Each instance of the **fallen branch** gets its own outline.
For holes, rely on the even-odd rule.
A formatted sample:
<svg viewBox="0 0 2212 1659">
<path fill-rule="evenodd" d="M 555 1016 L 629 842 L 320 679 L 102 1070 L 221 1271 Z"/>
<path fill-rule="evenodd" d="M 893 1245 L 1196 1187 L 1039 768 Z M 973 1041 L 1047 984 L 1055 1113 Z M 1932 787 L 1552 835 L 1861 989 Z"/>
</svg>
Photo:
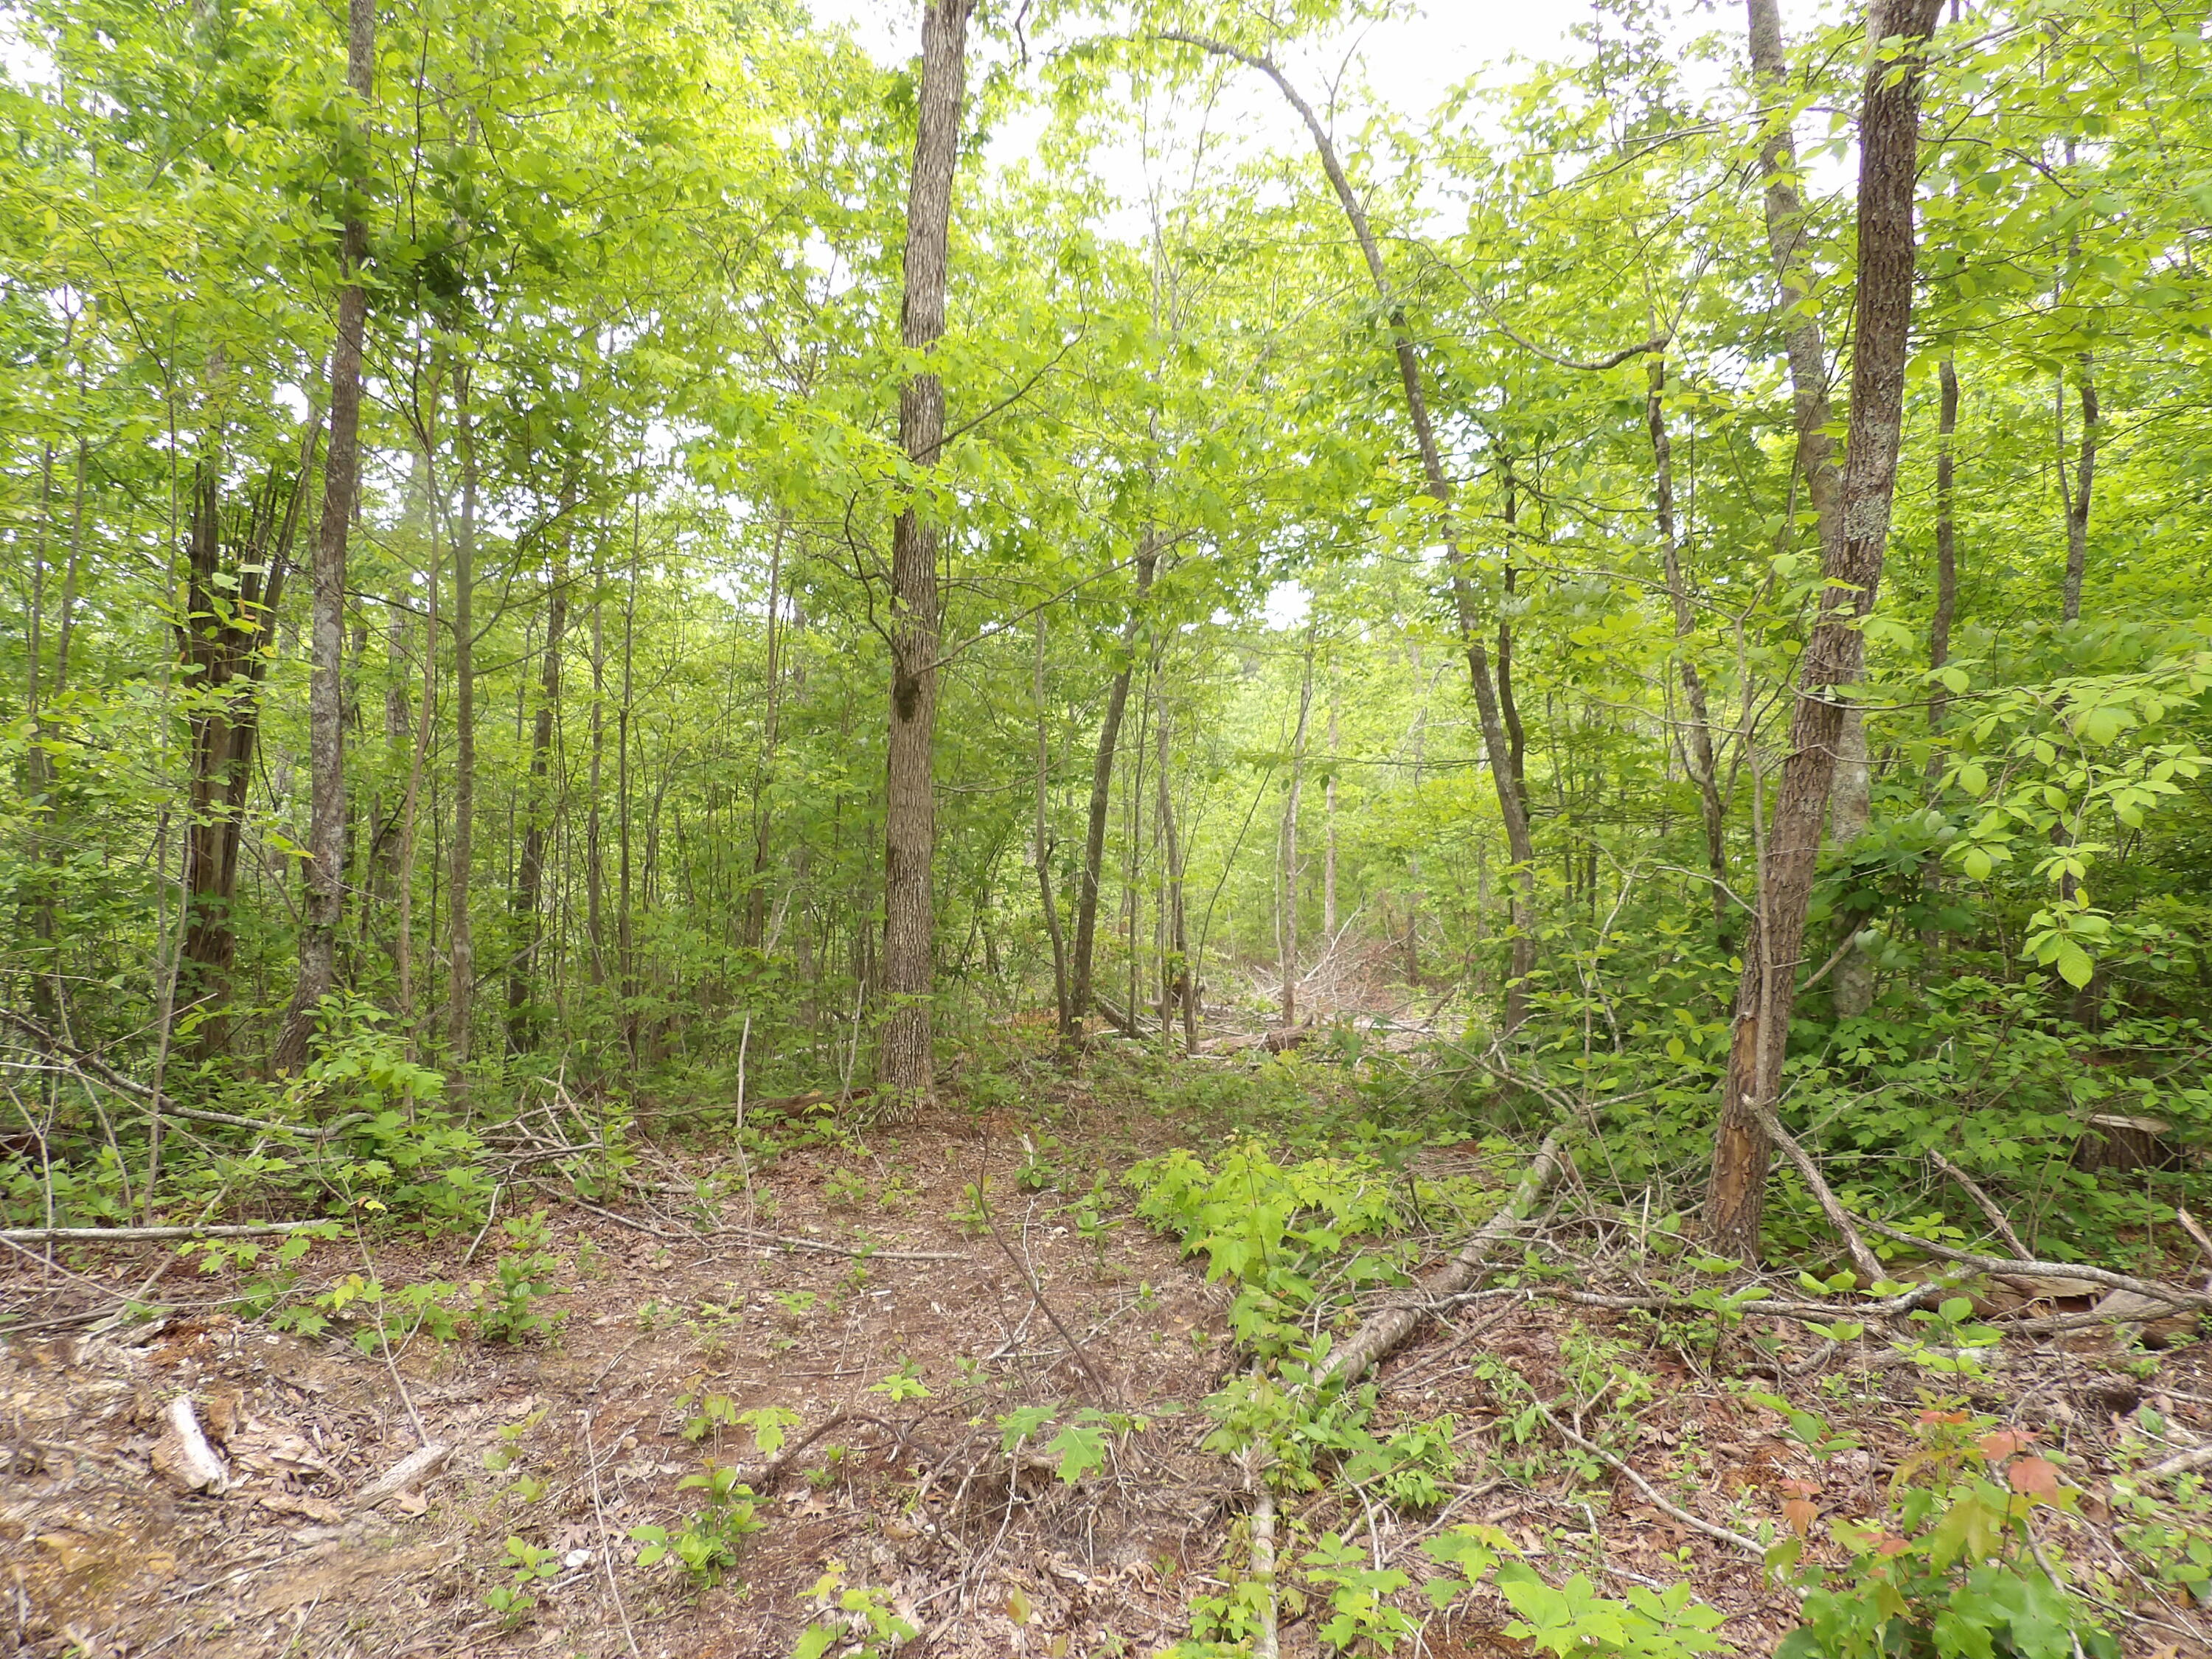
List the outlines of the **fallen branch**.
<svg viewBox="0 0 2212 1659">
<path fill-rule="evenodd" d="M 1771 1143 L 1780 1148 L 1799 1171 L 1828 1221 L 1844 1239 L 1856 1268 L 1871 1285 L 1888 1277 L 1878 1258 L 1874 1255 L 1808 1153 L 1765 1106 L 1747 1097 L 1745 1104 L 1760 1123 Z"/>
<path fill-rule="evenodd" d="M 374 1508 L 436 1473 L 452 1457 L 453 1448 L 449 1444 L 435 1442 L 425 1444 L 406 1456 L 357 1494 L 353 1502 L 362 1510 Z"/>
<path fill-rule="evenodd" d="M 2032 1259 L 2032 1254 L 2016 1233 L 2004 1212 L 1977 1182 L 1932 1146 L 1928 1154 L 1940 1171 L 1960 1187 L 1980 1209 L 2008 1249 L 2021 1261 Z"/>
<path fill-rule="evenodd" d="M 276 1223 L 213 1225 L 169 1225 L 72 1228 L 29 1228 L 0 1229 L 0 1238 L 11 1243 L 136 1243 L 172 1240 L 273 1236 L 337 1225 L 329 1219 Z"/>
<path fill-rule="evenodd" d="M 1408 1340 L 1425 1316 L 1437 1305 L 1468 1290 L 1481 1270 L 1489 1250 L 1519 1232 L 1539 1197 L 1559 1170 L 1565 1128 L 1555 1128 L 1540 1146 L 1528 1168 L 1504 1207 L 1476 1232 L 1443 1268 L 1418 1287 L 1416 1293 L 1382 1310 L 1362 1324 L 1333 1355 L 1322 1377 L 1324 1382 L 1352 1382 Z"/>
<path fill-rule="evenodd" d="M 2212 1443 L 2185 1450 L 2143 1470 L 2140 1478 L 2148 1480 L 2161 1480 L 2212 1466 Z"/>
<path fill-rule="evenodd" d="M 1663 1497 L 1650 1482 L 1621 1459 L 1565 1426 L 1540 1401 L 1534 1409 L 1560 1437 L 1582 1450 L 1600 1459 L 1627 1479 L 1653 1506 L 1676 1521 L 1719 1541 L 1725 1542 L 1763 1561 L 1766 1548 L 1755 1540 L 1701 1518 Z"/>
<path fill-rule="evenodd" d="M 2212 1295 L 2149 1281 L 2093 1266 L 2029 1260 L 2007 1260 L 1958 1249 L 1897 1230 L 1869 1218 L 1864 1224 L 1885 1237 L 1942 1260 L 1969 1266 L 2001 1277 L 2027 1273 L 2082 1280 L 2115 1289 L 2128 1291 L 2175 1309 L 2212 1310 Z"/>
</svg>

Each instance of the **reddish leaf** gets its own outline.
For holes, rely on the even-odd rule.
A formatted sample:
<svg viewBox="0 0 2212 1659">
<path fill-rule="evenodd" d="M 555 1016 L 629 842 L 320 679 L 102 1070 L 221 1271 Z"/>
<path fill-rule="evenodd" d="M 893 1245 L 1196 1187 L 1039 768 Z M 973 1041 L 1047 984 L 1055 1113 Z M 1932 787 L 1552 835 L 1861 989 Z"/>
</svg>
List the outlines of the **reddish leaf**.
<svg viewBox="0 0 2212 1659">
<path fill-rule="evenodd" d="M 1978 1443 L 1984 1457 L 1992 1462 L 1996 1462 L 2026 1449 L 2033 1442 L 2034 1435 L 2026 1431 L 2013 1429 L 2002 1429 L 1984 1437 Z"/>
<path fill-rule="evenodd" d="M 1798 1498 L 1810 1498 L 1817 1496 L 1820 1489 L 1819 1482 L 1800 1479 L 1787 1479 L 1778 1482 L 1779 1489 L 1790 1497 Z"/>
<path fill-rule="evenodd" d="M 2040 1497 L 2053 1497 L 2059 1492 L 2058 1473 L 2055 1465 L 2041 1456 L 2026 1456 L 2016 1459 L 2008 1468 L 2008 1475 L 2012 1488 L 2017 1492 Z"/>
<path fill-rule="evenodd" d="M 1910 1548 L 1908 1541 L 1903 1538 L 1893 1534 L 1885 1534 L 1879 1540 L 1876 1546 L 1877 1553 L 1886 1559 L 1901 1554 Z"/>
<path fill-rule="evenodd" d="M 1806 1498 L 1798 1498 L 1788 1500 L 1782 1504 L 1782 1516 L 1785 1524 L 1802 1537 L 1808 1535 L 1810 1528 L 1819 1513 L 1818 1505 Z"/>
</svg>

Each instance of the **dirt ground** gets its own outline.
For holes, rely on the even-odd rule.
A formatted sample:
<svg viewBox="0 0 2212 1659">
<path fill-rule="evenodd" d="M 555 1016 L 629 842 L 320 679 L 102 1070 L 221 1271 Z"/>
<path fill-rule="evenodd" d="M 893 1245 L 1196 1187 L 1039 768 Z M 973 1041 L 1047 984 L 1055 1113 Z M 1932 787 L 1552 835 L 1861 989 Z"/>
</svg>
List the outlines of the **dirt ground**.
<svg viewBox="0 0 2212 1659">
<path fill-rule="evenodd" d="M 213 1307 L 131 1326 L 100 1316 L 161 1264 L 156 1247 L 34 1261 L 16 1251 L 0 1306 L 23 1317 L 0 1351 L 0 1650 L 33 1656 L 375 1656 L 784 1658 L 823 1607 L 820 1581 L 882 1589 L 929 1656 L 1154 1655 L 1188 1633 L 1188 1603 L 1241 1565 L 1247 1497 L 1236 1467 L 1204 1451 L 1203 1400 L 1237 1363 L 1223 1322 L 1228 1296 L 1129 1216 L 1120 1194 L 1086 1237 L 1078 1211 L 1091 1173 L 1171 1143 L 1189 1126 L 1085 1115 L 1078 1100 L 1053 1121 L 953 1114 L 744 1170 L 694 1150 L 659 1155 L 664 1192 L 615 1210 L 567 1202 L 547 1217 L 561 1329 L 513 1346 L 417 1335 L 364 1354 L 344 1323 L 309 1339 Z M 1408 1564 L 1419 1537 L 1461 1520 L 1502 1526 L 1551 1579 L 1589 1572 L 1605 1593 L 1691 1578 L 1742 1652 L 1769 1652 L 1796 1606 L 1752 1561 L 1662 1514 L 1611 1470 L 1581 1479 L 1557 1458 L 1533 1475 L 1486 1366 L 1506 1366 L 1547 1399 L 1577 1398 L 1614 1344 L 1656 1388 L 1634 1405 L 1632 1462 L 1679 1506 L 1740 1531 L 1774 1519 L 1794 1491 L 1832 1513 L 1873 1514 L 1924 1383 L 1909 1369 L 1790 1349 L 1752 1360 L 1790 1370 L 1863 1446 L 1820 1466 L 1718 1379 L 1747 1356 L 1671 1349 L 1622 1315 L 1508 1295 L 1455 1308 L 1383 1370 L 1382 1422 L 1452 1420 L 1468 1480 L 1418 1522 L 1324 1491 L 1303 1516 L 1314 1533 L 1340 1526 Z M 2100 1329 L 2000 1349 L 1975 1402 L 2070 1454 L 2069 1478 L 2094 1488 L 2151 1407 L 2176 1441 L 2212 1437 L 2212 1378 L 2197 1346 L 2142 1361 Z M 680 1527 L 708 1458 L 738 1466 L 762 1498 L 734 1571 L 711 1589 L 640 1559 L 635 1527 Z M 303 1265 L 311 1285 L 369 1269 L 386 1285 L 483 1278 L 497 1235 L 399 1247 L 319 1244 Z M 1071 1486 L 1033 1441 L 1007 1450 L 998 1419 L 1023 1406 L 1116 1413 L 1104 1468 Z M 226 1491 L 184 1495 L 151 1472 L 171 1401 L 187 1395 L 229 1473 Z M 1514 1651 L 1502 1605 L 1475 1601 L 1407 1650 L 1436 1655 Z M 732 1413 L 780 1407 L 792 1425 L 772 1456 L 739 1425 L 685 1426 L 714 1395 Z M 2212 1652 L 2185 1616 L 2127 1630 L 2133 1654 Z M 425 1441 L 451 1449 L 436 1469 L 393 1491 L 371 1488 Z M 509 1617 L 486 1606 L 526 1553 L 544 1565 Z M 719 1176 L 718 1225 L 702 1234 L 686 1185 Z M 1319 1652 L 1311 1613 L 1285 1625 L 1285 1654 Z M 2104 1563 L 2093 1503 L 2072 1559 Z M 1048 1160 L 1083 1179 L 1031 1189 Z M 542 1201 L 520 1188 L 502 1195 L 509 1212 Z"/>
</svg>

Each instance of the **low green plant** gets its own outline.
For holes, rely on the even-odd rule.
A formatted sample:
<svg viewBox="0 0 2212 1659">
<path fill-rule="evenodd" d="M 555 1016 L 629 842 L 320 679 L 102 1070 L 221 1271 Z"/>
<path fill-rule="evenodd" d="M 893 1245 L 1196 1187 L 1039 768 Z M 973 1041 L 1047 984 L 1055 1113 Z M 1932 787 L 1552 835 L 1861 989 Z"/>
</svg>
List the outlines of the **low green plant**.
<svg viewBox="0 0 2212 1659">
<path fill-rule="evenodd" d="M 512 1345 L 556 1333 L 566 1315 L 539 1306 L 547 1298 L 562 1293 L 552 1277 L 560 1264 L 547 1247 L 546 1211 L 542 1210 L 501 1223 L 505 1237 L 492 1280 L 471 1283 L 477 1332 L 483 1340 Z"/>
<path fill-rule="evenodd" d="M 503 1629 L 518 1627 L 539 1604 L 530 1587 L 538 1582 L 557 1577 L 562 1569 L 556 1551 L 532 1544 L 511 1534 L 505 1542 L 506 1560 L 501 1565 L 509 1576 L 507 1583 L 495 1585 L 483 1595 L 484 1604 L 499 1617 Z"/>
<path fill-rule="evenodd" d="M 2118 1659 L 2118 1645 L 2092 1618 L 2086 1604 L 2058 1577 L 2033 1534 L 2033 1516 L 2043 1509 L 2072 1510 L 2077 1495 L 2062 1483 L 2059 1463 L 2032 1449 L 2033 1437 L 1944 1401 L 1932 1401 L 1914 1421 L 1918 1449 L 1899 1462 L 1881 1520 L 1835 1519 L 1829 1530 L 1847 1559 L 1839 1570 L 1808 1559 L 1805 1547 L 1818 1510 L 1804 1492 L 1784 1512 L 1795 1534 L 1768 1552 L 1769 1568 L 1804 1590 L 1803 1624 L 1777 1648 L 1778 1659 Z M 1823 1439 L 1826 1426 L 1816 1419 L 1793 1429 L 1809 1445 Z"/>
<path fill-rule="evenodd" d="M 678 1481 L 678 1490 L 701 1492 L 701 1505 L 682 1526 L 675 1529 L 648 1524 L 632 1528 L 629 1535 L 642 1546 L 637 1559 L 640 1565 L 649 1568 L 667 1561 L 678 1566 L 698 1588 L 713 1588 L 736 1565 L 742 1539 L 762 1529 L 763 1523 L 757 1518 L 757 1495 L 738 1480 L 738 1469 L 708 1462 L 703 1471 Z"/>
<path fill-rule="evenodd" d="M 835 1649 L 850 1659 L 882 1659 L 919 1636 L 919 1628 L 896 1613 L 892 1594 L 887 1588 L 847 1585 L 845 1564 L 834 1560 L 811 1589 L 811 1599 L 824 1611 L 807 1626 L 793 1651 L 793 1659 L 822 1659 Z"/>
<path fill-rule="evenodd" d="M 1576 1574 L 1555 1587 L 1521 1559 L 1511 1540 L 1495 1527 L 1464 1523 L 1425 1543 L 1424 1552 L 1454 1571 L 1427 1581 L 1421 1588 L 1433 1607 L 1447 1608 L 1477 1582 L 1487 1578 L 1519 1615 L 1502 1633 L 1563 1659 L 1692 1659 L 1698 1655 L 1729 1650 L 1733 1645 L 1717 1634 L 1726 1615 L 1694 1600 L 1686 1583 L 1662 1589 L 1633 1585 L 1624 1600 L 1600 1596 L 1584 1575 Z"/>
</svg>

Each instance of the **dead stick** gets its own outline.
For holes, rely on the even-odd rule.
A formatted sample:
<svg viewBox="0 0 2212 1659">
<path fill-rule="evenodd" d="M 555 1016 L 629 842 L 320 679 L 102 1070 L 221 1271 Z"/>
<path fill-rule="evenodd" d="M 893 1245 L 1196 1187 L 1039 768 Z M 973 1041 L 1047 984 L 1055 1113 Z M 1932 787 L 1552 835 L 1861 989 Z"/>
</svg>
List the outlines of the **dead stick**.
<svg viewBox="0 0 2212 1659">
<path fill-rule="evenodd" d="M 644 1659 L 637 1642 L 614 1569 L 614 1545 L 609 1533 L 599 1477 L 598 1462 L 592 1433 L 592 1413 L 588 1411 L 580 1413 L 586 1450 L 586 1465 L 590 1476 L 594 1510 L 599 1524 L 601 1560 L 632 1659 Z"/>
<path fill-rule="evenodd" d="M 2149 1281 L 2089 1265 L 2043 1261 L 2039 1260 L 2011 1261 L 1957 1249 L 1893 1228 L 1869 1218 L 1865 1224 L 1878 1233 L 1938 1258 L 1977 1268 L 1984 1273 L 2005 1277 L 2024 1272 L 2040 1276 L 2074 1279 L 2136 1293 L 2174 1308 L 2212 1309 L 2212 1295 Z"/>
<path fill-rule="evenodd" d="M 216 1237 L 242 1237 L 283 1234 L 313 1229 L 334 1227 L 337 1224 L 327 1219 L 251 1224 L 126 1226 L 79 1228 L 21 1228 L 0 1230 L 0 1239 L 20 1243 L 131 1243 Z"/>
<path fill-rule="evenodd" d="M 1571 1443 L 1602 1461 L 1630 1480 L 1652 1505 L 1677 1521 L 1720 1541 L 1725 1542 L 1763 1561 L 1766 1549 L 1755 1540 L 1706 1521 L 1667 1499 L 1647 1480 L 1621 1459 L 1566 1427 L 1540 1401 L 1535 1408 L 1551 1427 Z"/>
<path fill-rule="evenodd" d="M 2032 1253 L 2024 1244 L 2001 1209 L 1978 1184 L 1942 1153 L 1931 1146 L 1928 1155 L 1942 1172 L 1961 1188 L 1981 1210 L 2006 1245 L 2022 1261 L 2032 1259 Z M 2208 1247 L 2208 1254 L 2212 1254 L 2212 1247 Z"/>
<path fill-rule="evenodd" d="M 1804 1179 L 1829 1223 L 1842 1237 L 1856 1267 L 1872 1285 L 1889 1277 L 1879 1260 L 1872 1252 L 1808 1153 L 1766 1107 L 1755 1101 L 1748 1101 L 1748 1109 L 1758 1119 L 1771 1141 L 1783 1151 Z"/>
</svg>

